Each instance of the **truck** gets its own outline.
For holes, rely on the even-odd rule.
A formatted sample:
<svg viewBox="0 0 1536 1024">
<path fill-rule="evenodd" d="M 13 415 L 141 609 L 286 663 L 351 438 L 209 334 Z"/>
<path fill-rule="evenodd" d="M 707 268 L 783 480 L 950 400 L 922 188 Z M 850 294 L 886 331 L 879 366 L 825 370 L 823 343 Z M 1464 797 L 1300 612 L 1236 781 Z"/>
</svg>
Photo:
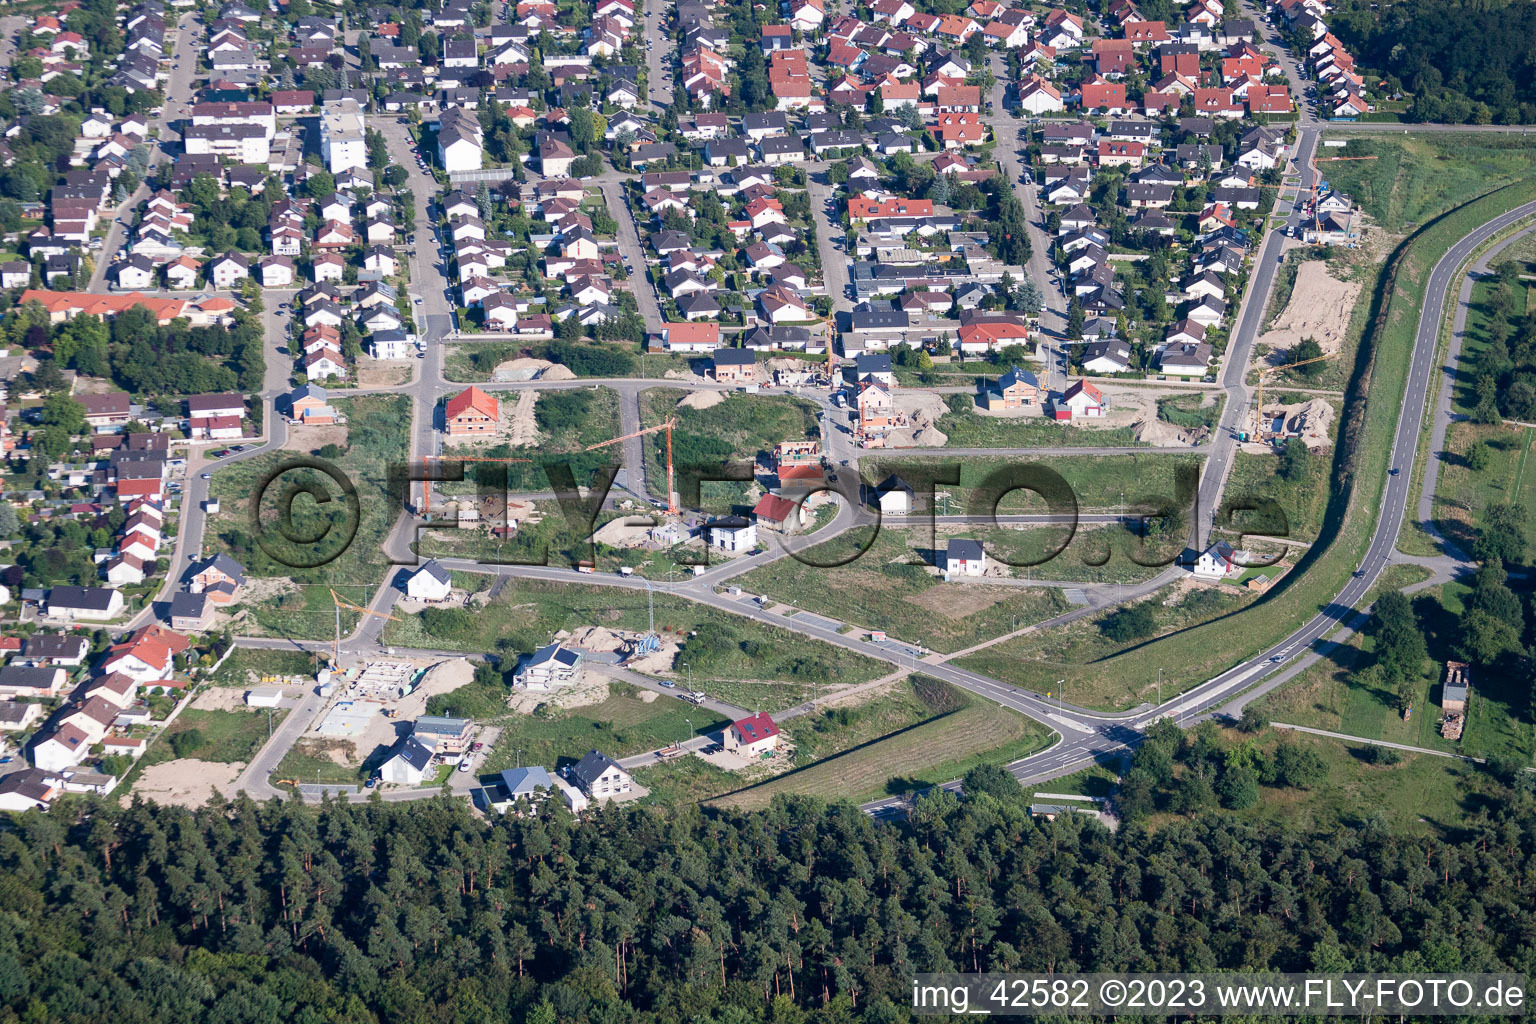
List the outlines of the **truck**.
<svg viewBox="0 0 1536 1024">
<path fill-rule="evenodd" d="M 631 577 L 634 573 L 634 568 L 627 566 L 619 567 L 618 574 L 624 577 Z"/>
<path fill-rule="evenodd" d="M 579 573 L 588 574 L 595 574 L 595 567 L 592 562 L 582 561 L 577 564 L 576 568 Z"/>
</svg>

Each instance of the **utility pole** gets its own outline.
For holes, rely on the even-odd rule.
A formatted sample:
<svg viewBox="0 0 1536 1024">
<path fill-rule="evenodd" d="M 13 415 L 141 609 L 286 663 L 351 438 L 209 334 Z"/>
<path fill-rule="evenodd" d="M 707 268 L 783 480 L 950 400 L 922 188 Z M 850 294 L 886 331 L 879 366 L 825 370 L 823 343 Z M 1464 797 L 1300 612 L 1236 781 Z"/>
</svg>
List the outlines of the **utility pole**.
<svg viewBox="0 0 1536 1024">
<path fill-rule="evenodd" d="M 1157 688 L 1157 703 L 1160 708 L 1162 703 L 1161 698 L 1161 687 L 1163 672 L 1162 666 L 1158 668 Z"/>
</svg>

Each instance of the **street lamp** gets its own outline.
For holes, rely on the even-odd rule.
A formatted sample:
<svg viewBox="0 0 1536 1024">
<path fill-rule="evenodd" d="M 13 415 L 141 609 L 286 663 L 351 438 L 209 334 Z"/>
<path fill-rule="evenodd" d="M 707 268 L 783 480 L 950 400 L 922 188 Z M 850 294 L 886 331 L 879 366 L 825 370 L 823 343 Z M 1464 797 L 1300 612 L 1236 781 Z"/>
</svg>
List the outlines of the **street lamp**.
<svg viewBox="0 0 1536 1024">
<path fill-rule="evenodd" d="M 1057 686 L 1058 705 L 1064 710 L 1064 679 L 1058 679 Z"/>
</svg>

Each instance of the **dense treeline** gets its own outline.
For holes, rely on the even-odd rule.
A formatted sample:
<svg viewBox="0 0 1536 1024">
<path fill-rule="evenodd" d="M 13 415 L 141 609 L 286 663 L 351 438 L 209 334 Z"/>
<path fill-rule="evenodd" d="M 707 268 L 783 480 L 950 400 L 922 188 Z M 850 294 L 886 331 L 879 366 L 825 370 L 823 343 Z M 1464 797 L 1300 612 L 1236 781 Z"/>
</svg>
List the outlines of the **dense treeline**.
<svg viewBox="0 0 1536 1024">
<path fill-rule="evenodd" d="M 209 392 L 260 390 L 266 372 L 262 328 L 258 317 L 249 309 L 236 311 L 232 326 L 191 327 L 183 318 L 161 327 L 151 312 L 136 305 L 107 322 L 93 315 L 81 315 L 67 322 L 50 326 L 47 311 L 35 300 L 19 308 L 9 319 L 5 337 L 41 356 L 51 347 L 52 362 L 90 376 L 109 378 L 122 389 L 142 396 L 180 396 Z"/>
<path fill-rule="evenodd" d="M 1536 123 L 1536 61 L 1531 57 L 1530 40 L 1536 37 L 1536 6 L 1524 0 L 1344 0 L 1328 18 L 1329 26 L 1363 66 L 1387 75 L 1388 91 L 1404 88 L 1414 96 L 1408 115 L 1414 121 L 1461 123 Z"/>
<path fill-rule="evenodd" d="M 561 812 L 481 823 L 458 801 L 325 806 L 238 803 L 201 809 L 76 804 L 11 820 L 0 838 L 0 1021 L 363 1022 L 391 1020 L 589 1022 L 899 1021 L 912 970 L 1154 970 L 1246 968 L 1349 970 L 1533 970 L 1536 910 L 1524 885 L 1536 851 L 1536 824 L 1527 795 L 1492 811 L 1459 842 L 1393 835 L 1379 821 L 1318 836 L 1216 814 L 1147 831 L 1131 825 L 1114 834 L 1085 820 L 1031 821 L 1017 785 L 992 768 L 974 773 L 965 803 L 946 794 L 920 800 L 906 829 L 876 823 L 850 806 L 793 800 L 755 814 L 607 810 L 578 825 Z"/>
</svg>

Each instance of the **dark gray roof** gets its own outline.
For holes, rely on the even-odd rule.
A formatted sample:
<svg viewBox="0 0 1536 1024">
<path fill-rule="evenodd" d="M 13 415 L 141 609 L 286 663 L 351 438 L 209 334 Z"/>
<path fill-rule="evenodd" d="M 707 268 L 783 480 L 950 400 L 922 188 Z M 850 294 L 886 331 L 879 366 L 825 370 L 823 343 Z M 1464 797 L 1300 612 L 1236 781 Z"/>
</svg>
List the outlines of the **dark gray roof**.
<svg viewBox="0 0 1536 1024">
<path fill-rule="evenodd" d="M 434 754 L 432 747 L 424 743 L 413 735 L 406 738 L 396 755 L 417 771 L 424 771 L 430 763 Z"/>
<path fill-rule="evenodd" d="M 968 561 L 980 560 L 983 556 L 983 548 L 981 542 L 973 539 L 961 538 L 953 538 L 948 541 L 947 554 L 950 559 L 960 559 Z"/>
<path fill-rule="evenodd" d="M 81 657 L 89 648 L 89 644 L 84 637 L 55 634 L 35 634 L 26 639 L 23 646 L 23 656 L 32 658 Z"/>
<path fill-rule="evenodd" d="M 750 350 L 738 348 L 718 348 L 712 353 L 714 364 L 719 365 L 744 366 L 754 364 L 756 355 Z"/>
<path fill-rule="evenodd" d="M 50 589 L 47 603 L 69 608 L 106 611 L 110 606 L 115 591 L 103 588 L 65 585 L 56 585 Z"/>
<path fill-rule="evenodd" d="M 614 760 L 596 750 L 592 750 L 570 769 L 570 775 L 582 789 L 589 790 L 604 773 L 610 769 L 624 770 Z"/>
<path fill-rule="evenodd" d="M 173 594 L 170 604 L 170 617 L 175 618 L 189 618 L 200 619 L 205 614 L 208 598 L 207 594 L 195 594 L 183 591 Z"/>
</svg>

